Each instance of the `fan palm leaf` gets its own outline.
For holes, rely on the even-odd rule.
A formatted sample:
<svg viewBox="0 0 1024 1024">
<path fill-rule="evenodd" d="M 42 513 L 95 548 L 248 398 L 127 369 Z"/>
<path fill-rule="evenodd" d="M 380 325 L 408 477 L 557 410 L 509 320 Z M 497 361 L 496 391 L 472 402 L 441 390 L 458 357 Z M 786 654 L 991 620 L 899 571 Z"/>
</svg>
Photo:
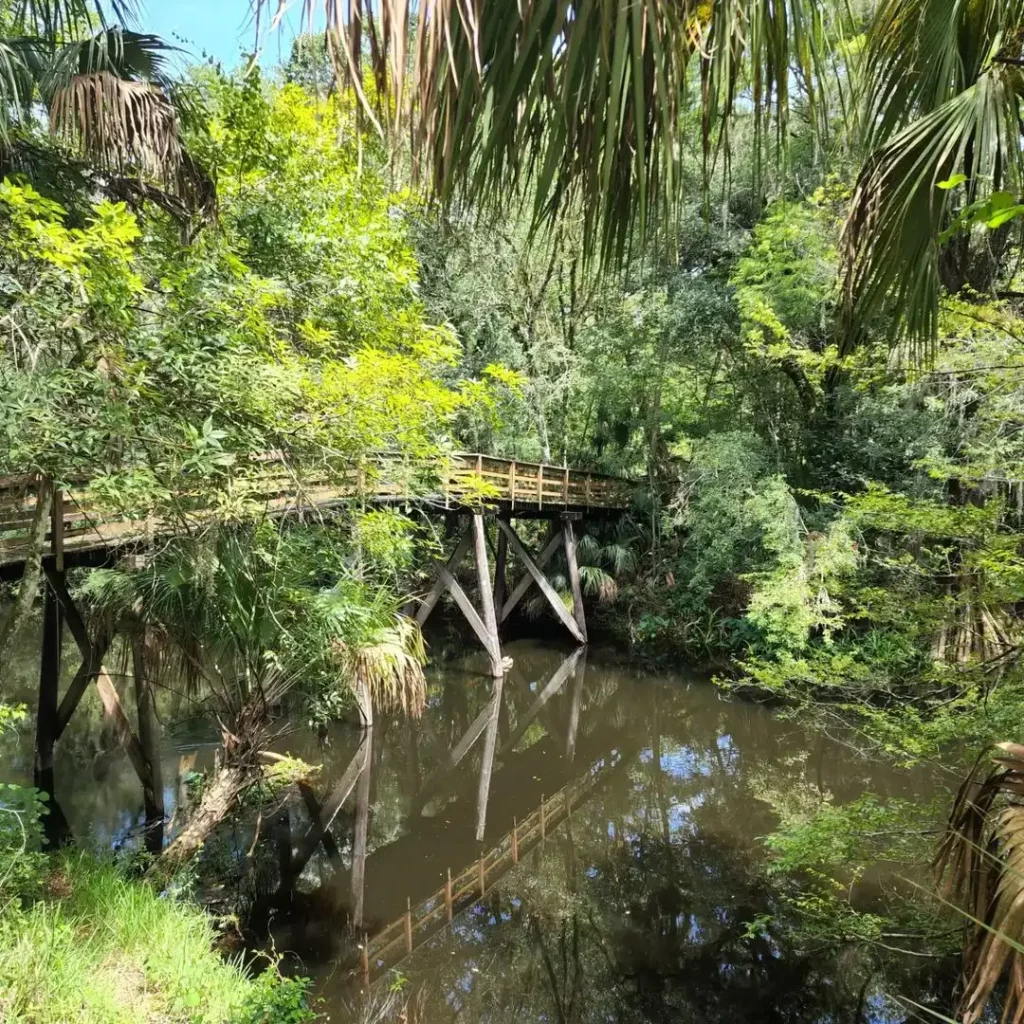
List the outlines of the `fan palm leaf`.
<svg viewBox="0 0 1024 1024">
<path fill-rule="evenodd" d="M 958 792 L 936 859 L 936 869 L 949 897 L 959 901 L 968 923 L 969 936 L 964 952 L 965 987 L 959 1014 L 965 1024 L 973 1024 L 983 1018 L 987 1004 L 1001 979 L 1006 979 L 1003 1020 L 1021 1020 L 1024 1013 L 1024 875 L 1024 746 L 1013 743 L 997 744 L 996 768 L 986 771 L 982 755 Z"/>
<path fill-rule="evenodd" d="M 993 67 L 970 86 L 900 131 L 872 155 L 860 175 L 845 232 L 846 292 L 848 308 L 861 326 L 888 309 L 902 312 L 901 322 L 909 337 L 929 341 L 936 336 L 938 321 L 940 236 L 949 219 L 952 190 L 939 186 L 956 171 L 972 182 L 1000 181 L 1019 188 L 1022 168 L 1021 150 L 1016 141 L 1018 107 L 1024 81 L 1020 68 Z"/>
</svg>

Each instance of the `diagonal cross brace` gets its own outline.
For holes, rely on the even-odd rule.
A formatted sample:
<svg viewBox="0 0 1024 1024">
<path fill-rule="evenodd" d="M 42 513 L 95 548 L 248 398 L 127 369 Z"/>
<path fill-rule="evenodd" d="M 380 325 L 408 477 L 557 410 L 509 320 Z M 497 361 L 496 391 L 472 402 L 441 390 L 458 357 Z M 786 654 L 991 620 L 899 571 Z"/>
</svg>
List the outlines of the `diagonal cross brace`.
<svg viewBox="0 0 1024 1024">
<path fill-rule="evenodd" d="M 586 637 L 573 617 L 566 608 L 559 596 L 519 539 L 509 523 L 499 519 L 497 527 L 506 534 L 513 551 L 522 562 L 528 573 L 544 595 L 555 614 L 577 641 L 582 644 L 586 643 Z"/>
</svg>

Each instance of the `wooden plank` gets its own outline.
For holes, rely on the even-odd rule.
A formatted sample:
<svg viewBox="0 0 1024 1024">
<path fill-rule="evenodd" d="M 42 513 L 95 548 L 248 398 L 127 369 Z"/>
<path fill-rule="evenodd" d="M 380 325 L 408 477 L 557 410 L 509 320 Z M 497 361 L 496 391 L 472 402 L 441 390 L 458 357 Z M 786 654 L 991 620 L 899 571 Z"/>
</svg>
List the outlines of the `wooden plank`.
<svg viewBox="0 0 1024 1024">
<path fill-rule="evenodd" d="M 504 622 L 522 598 L 533 585 L 534 580 L 528 571 L 520 580 L 501 609 L 500 613 L 499 622 Z M 561 531 L 555 531 L 536 561 L 538 568 L 544 568 L 564 541 Z"/>
<path fill-rule="evenodd" d="M 458 582 L 444 566 L 438 563 L 437 570 L 443 581 L 451 593 L 457 604 L 487 652 L 491 659 L 492 663 L 496 662 L 500 665 L 501 658 L 500 653 L 492 644 L 492 636 L 489 631 Z"/>
<path fill-rule="evenodd" d="M 490 639 L 485 645 L 491 658 L 492 677 L 499 678 L 503 673 L 493 592 L 487 554 L 486 530 L 483 515 L 474 513 L 472 523 L 474 542 L 474 550 L 483 623 Z"/>
<path fill-rule="evenodd" d="M 445 584 L 440 576 L 439 576 L 430 592 L 423 601 L 415 616 L 417 623 L 421 626 L 425 623 L 446 588 Z M 466 530 L 461 537 L 447 563 L 446 568 L 450 574 L 455 572 L 467 552 L 472 541 L 471 531 Z"/>
<path fill-rule="evenodd" d="M 578 565 L 576 544 L 573 524 L 571 519 L 563 516 L 562 523 L 563 540 L 566 556 L 570 586 L 573 599 L 573 617 L 578 627 L 584 643 L 588 642 L 581 582 Z"/>
<path fill-rule="evenodd" d="M 575 620 L 565 607 L 557 593 L 522 544 L 510 525 L 500 520 L 498 524 L 499 528 L 507 533 L 512 550 L 522 562 L 544 595 L 555 614 L 572 635 L 581 643 L 585 643 L 586 639 Z"/>
</svg>

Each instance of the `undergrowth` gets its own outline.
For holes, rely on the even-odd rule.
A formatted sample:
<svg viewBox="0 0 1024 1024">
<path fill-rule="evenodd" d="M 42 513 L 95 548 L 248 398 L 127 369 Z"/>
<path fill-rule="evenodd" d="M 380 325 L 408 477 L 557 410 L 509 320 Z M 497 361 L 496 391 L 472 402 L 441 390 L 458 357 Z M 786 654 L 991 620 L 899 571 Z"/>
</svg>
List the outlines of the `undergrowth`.
<svg viewBox="0 0 1024 1024">
<path fill-rule="evenodd" d="M 125 1024 L 143 1022 L 166 1024 L 300 1024 L 317 1019 L 308 1006 L 305 979 L 283 979 L 273 966 L 254 978 L 239 959 L 223 959 L 214 948 L 215 932 L 210 918 L 199 908 L 158 893 L 147 884 L 127 878 L 117 865 L 78 852 L 50 856 L 36 899 L 7 898 L 0 910 L 0 1019 L 7 1024 Z"/>
</svg>

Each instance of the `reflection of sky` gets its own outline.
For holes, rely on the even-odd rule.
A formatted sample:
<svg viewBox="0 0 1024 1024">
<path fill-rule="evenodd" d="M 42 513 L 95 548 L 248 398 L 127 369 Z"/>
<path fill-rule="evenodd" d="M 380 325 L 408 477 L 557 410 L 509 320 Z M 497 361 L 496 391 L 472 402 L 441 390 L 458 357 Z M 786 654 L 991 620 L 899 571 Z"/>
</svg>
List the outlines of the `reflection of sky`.
<svg viewBox="0 0 1024 1024">
<path fill-rule="evenodd" d="M 703 752 L 699 752 L 690 747 L 681 745 L 668 747 L 662 750 L 660 761 L 661 770 L 677 780 L 684 780 L 699 776 L 708 777 L 720 769 L 721 765 L 717 759 Z M 717 745 L 719 750 L 729 755 L 722 759 L 730 771 L 734 768 L 735 751 L 730 735 L 718 736 Z M 640 763 L 646 765 L 652 764 L 654 760 L 653 748 L 645 748 L 639 755 Z"/>
</svg>

